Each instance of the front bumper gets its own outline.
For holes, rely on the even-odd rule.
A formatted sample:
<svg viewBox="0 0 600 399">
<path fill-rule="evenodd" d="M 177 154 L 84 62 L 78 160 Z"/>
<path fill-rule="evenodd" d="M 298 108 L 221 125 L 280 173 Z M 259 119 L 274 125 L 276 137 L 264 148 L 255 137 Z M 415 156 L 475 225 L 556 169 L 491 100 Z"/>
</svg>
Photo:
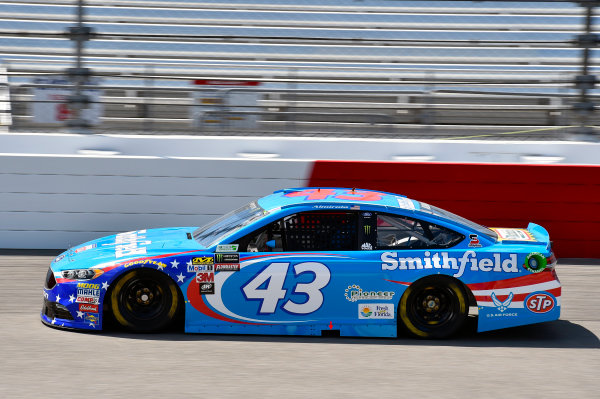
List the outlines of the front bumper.
<svg viewBox="0 0 600 399">
<path fill-rule="evenodd" d="M 98 290 L 99 294 L 97 298 L 92 298 L 91 301 L 96 303 L 85 303 L 77 302 L 85 299 L 78 296 L 78 281 L 72 282 L 64 282 L 58 283 L 51 288 L 44 288 L 44 297 L 40 316 L 43 323 L 53 327 L 71 329 L 100 331 L 102 328 L 102 306 L 105 290 Z"/>
</svg>

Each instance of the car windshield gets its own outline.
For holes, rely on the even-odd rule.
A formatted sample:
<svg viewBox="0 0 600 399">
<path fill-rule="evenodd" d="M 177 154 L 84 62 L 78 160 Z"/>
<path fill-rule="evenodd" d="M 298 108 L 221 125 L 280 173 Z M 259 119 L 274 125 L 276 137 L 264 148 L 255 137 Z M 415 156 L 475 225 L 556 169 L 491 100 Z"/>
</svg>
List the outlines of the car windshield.
<svg viewBox="0 0 600 399">
<path fill-rule="evenodd" d="M 195 230 L 193 234 L 194 239 L 201 245 L 206 248 L 216 244 L 223 238 L 237 231 L 243 227 L 267 215 L 267 212 L 254 201 L 246 205 L 219 218 L 211 222 L 206 225 Z"/>
<path fill-rule="evenodd" d="M 474 222 L 462 217 L 440 208 L 421 202 L 419 202 L 421 211 L 430 213 L 437 216 L 450 220 L 457 223 L 465 225 L 475 230 L 479 233 L 487 236 L 495 240 L 499 239 L 497 233 L 490 229 L 484 226 L 478 224 Z"/>
</svg>

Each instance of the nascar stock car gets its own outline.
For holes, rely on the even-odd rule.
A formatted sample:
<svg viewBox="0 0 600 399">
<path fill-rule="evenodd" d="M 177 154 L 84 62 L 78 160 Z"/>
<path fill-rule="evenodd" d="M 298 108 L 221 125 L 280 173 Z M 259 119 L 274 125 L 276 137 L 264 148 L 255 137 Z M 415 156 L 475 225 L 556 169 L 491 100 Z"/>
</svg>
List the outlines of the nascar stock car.
<svg viewBox="0 0 600 399">
<path fill-rule="evenodd" d="M 108 320 L 131 331 L 158 331 L 182 319 L 186 332 L 209 333 L 394 337 L 403 332 L 422 338 L 442 338 L 457 332 L 469 316 L 477 315 L 478 332 L 559 319 L 561 286 L 555 271 L 556 262 L 546 229 L 531 222 L 526 229 L 487 228 L 439 208 L 399 195 L 377 191 L 334 188 L 300 188 L 281 190 L 248 204 L 202 227 L 161 228 L 126 232 L 88 242 L 62 253 L 52 262 L 45 283 L 42 322 L 55 327 L 86 330 L 101 330 Z"/>
</svg>

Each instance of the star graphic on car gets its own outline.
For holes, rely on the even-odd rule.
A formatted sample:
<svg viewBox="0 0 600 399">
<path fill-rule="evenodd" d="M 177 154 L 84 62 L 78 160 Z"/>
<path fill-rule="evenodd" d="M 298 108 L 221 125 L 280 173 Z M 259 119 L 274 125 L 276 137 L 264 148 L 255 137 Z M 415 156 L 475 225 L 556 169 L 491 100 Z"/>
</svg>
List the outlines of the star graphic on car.
<svg viewBox="0 0 600 399">
<path fill-rule="evenodd" d="M 72 303 L 73 303 L 74 299 L 75 301 L 75 296 L 71 294 L 69 297 L 69 302 Z"/>
<path fill-rule="evenodd" d="M 107 281 L 106 281 L 102 283 L 102 289 L 103 289 L 107 290 L 109 285 Z"/>
<path fill-rule="evenodd" d="M 179 262 L 177 262 L 176 258 L 175 260 L 171 262 L 171 267 L 177 269 L 178 267 Z"/>
<path fill-rule="evenodd" d="M 83 312 L 79 311 L 77 311 L 77 317 L 82 318 L 83 318 L 83 314 L 84 316 Z"/>
<path fill-rule="evenodd" d="M 59 294 L 57 294 L 56 297 L 56 302 L 59 302 L 61 298 Z"/>
<path fill-rule="evenodd" d="M 185 276 L 181 273 L 178 275 L 177 276 L 178 282 L 184 282 L 184 278 Z"/>
</svg>

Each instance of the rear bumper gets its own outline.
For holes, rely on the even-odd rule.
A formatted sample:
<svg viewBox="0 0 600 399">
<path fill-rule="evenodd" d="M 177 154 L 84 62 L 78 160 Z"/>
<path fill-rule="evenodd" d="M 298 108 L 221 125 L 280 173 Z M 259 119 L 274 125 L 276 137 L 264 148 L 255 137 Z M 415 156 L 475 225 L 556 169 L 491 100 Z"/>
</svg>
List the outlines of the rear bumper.
<svg viewBox="0 0 600 399">
<path fill-rule="evenodd" d="M 477 301 L 478 311 L 478 331 L 482 332 L 492 330 L 556 320 L 560 317 L 561 299 L 561 284 L 554 270 L 547 270 L 539 273 L 530 274 L 515 278 L 487 283 L 468 285 Z"/>
</svg>

